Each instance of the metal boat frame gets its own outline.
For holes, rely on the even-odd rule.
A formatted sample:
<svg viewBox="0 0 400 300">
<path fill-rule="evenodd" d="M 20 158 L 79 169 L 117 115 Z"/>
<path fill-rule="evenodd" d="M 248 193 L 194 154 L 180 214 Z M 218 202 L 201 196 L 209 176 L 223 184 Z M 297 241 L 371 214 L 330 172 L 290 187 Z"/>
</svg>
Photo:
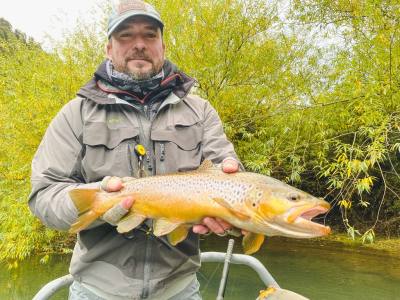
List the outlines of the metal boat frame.
<svg viewBox="0 0 400 300">
<path fill-rule="evenodd" d="M 262 263 L 254 257 L 242 254 L 231 254 L 229 258 L 229 263 L 242 265 L 246 265 L 254 270 L 267 288 L 273 288 L 282 291 L 287 291 L 280 288 L 280 287 L 273 277 Z M 33 300 L 47 300 L 59 290 L 71 284 L 74 280 L 71 274 L 67 274 L 52 281 L 43 286 L 33 298 Z M 201 254 L 201 262 L 206 263 L 210 262 L 215 263 L 226 263 L 227 253 L 217 252 L 205 252 Z M 284 298 L 275 298 L 278 299 L 307 299 L 290 291 L 291 298 L 286 297 Z M 272 295 L 265 298 L 259 298 L 262 299 L 275 299 L 272 293 Z M 220 294 L 216 299 L 223 299 Z M 297 297 L 292 295 L 297 295 Z"/>
</svg>

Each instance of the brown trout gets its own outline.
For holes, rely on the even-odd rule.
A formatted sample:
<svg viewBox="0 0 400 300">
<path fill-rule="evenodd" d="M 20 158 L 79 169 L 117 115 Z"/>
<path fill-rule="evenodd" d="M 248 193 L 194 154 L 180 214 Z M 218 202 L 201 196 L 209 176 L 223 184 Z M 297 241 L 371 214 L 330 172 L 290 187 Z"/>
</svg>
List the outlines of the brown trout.
<svg viewBox="0 0 400 300">
<path fill-rule="evenodd" d="M 314 217 L 328 211 L 330 205 L 326 201 L 312 196 L 271 177 L 259 174 L 247 172 L 239 172 L 231 174 L 227 174 L 212 166 L 211 161 L 205 161 L 196 171 L 186 172 L 176 174 L 147 177 L 128 181 L 119 192 L 109 192 L 93 189 L 76 189 L 69 192 L 70 196 L 79 212 L 78 221 L 71 226 L 70 232 L 74 233 L 83 230 L 112 207 L 128 196 L 132 196 L 135 201 L 129 212 L 117 225 L 118 232 L 122 233 L 130 231 L 138 226 L 148 218 L 153 219 L 152 233 L 156 236 L 167 235 L 169 241 L 173 246 L 185 239 L 191 227 L 195 224 L 199 224 L 204 217 L 218 217 L 238 228 L 247 231 L 243 239 L 243 246 L 245 254 L 250 254 L 256 252 L 262 244 L 265 236 L 273 236 L 277 235 L 298 238 L 308 238 L 326 235 L 330 233 L 330 227 L 310 221 Z"/>
</svg>

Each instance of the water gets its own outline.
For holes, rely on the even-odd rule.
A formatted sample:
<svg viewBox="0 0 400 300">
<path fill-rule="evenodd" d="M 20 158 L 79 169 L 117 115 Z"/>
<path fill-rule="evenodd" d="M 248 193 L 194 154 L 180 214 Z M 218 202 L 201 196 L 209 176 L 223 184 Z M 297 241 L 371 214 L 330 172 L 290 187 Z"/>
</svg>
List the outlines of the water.
<svg viewBox="0 0 400 300">
<path fill-rule="evenodd" d="M 396 258 L 388 256 L 383 252 L 350 247 L 344 247 L 337 243 L 305 240 L 295 240 L 279 238 L 271 238 L 266 240 L 261 250 L 255 255 L 267 268 L 282 288 L 294 291 L 310 299 L 333 300 L 387 300 L 400 300 L 400 256 Z M 255 273 L 247 267 L 232 265 L 230 271 L 228 285 L 225 299 L 256 299 L 259 291 L 265 288 Z M 203 291 L 204 299 L 215 299 L 218 289 L 219 279 L 222 272 L 222 264 L 208 264 L 203 266 L 199 278 L 203 287 L 208 284 L 207 289 Z M 225 247 L 220 244 L 216 244 L 214 239 L 204 241 L 204 247 L 223 251 Z M 240 240 L 236 240 L 237 246 L 236 250 L 240 253 Z"/>
<path fill-rule="evenodd" d="M 356 300 L 360 299 L 367 300 L 400 300 L 400 258 L 389 257 L 382 252 L 349 247 L 343 247 L 334 243 L 270 238 L 255 256 L 264 263 L 282 288 L 292 290 L 311 299 L 332 300 Z M 19 300 L 32 299 L 33 295 L 47 282 L 68 272 L 69 256 L 54 256 L 46 266 L 39 263 L 39 257 L 35 257 L 21 264 L 17 270 L 9 271 L 4 267 L 0 267 L 0 300 Z M 231 265 L 225 300 L 256 299 L 259 291 L 265 288 L 256 273 L 245 266 Z M 203 264 L 199 277 L 201 289 L 204 300 L 215 299 L 217 294 L 223 264 L 211 263 Z M 208 237 L 202 243 L 202 251 L 224 251 L 228 241 L 220 238 Z M 65 289 L 51 299 L 59 300 L 67 298 L 67 290 Z M 235 253 L 241 252 L 240 245 L 240 240 L 236 240 Z"/>
<path fill-rule="evenodd" d="M 56 255 L 58 256 L 52 256 L 48 264 L 41 264 L 39 261 L 41 257 L 34 257 L 23 262 L 17 269 L 10 271 L 5 267 L 0 265 L 0 300 L 31 300 L 38 290 L 46 283 L 56 278 L 67 274 L 70 256 Z M 56 297 L 51 299 L 63 300 L 67 299 L 68 295 L 67 289 L 59 292 Z"/>
</svg>

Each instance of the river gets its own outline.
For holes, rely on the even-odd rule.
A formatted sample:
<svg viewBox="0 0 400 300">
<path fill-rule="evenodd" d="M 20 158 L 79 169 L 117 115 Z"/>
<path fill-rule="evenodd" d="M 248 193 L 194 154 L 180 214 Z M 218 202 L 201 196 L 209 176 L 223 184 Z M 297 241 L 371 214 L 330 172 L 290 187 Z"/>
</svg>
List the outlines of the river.
<svg viewBox="0 0 400 300">
<path fill-rule="evenodd" d="M 292 290 L 311 299 L 332 300 L 386 300 L 400 300 L 400 257 L 388 256 L 385 252 L 355 247 L 343 246 L 337 243 L 322 241 L 298 240 L 278 238 L 268 238 L 260 251 L 255 255 L 268 269 L 282 288 Z M 0 300 L 20 300 L 31 299 L 41 286 L 52 279 L 67 274 L 69 256 L 52 256 L 48 264 L 40 264 L 38 256 L 21 263 L 18 269 L 10 271 L 4 266 L 0 266 Z M 232 265 L 230 269 L 227 291 L 225 295 L 225 300 L 254 299 L 258 296 L 258 291 L 264 288 L 256 273 L 245 266 Z M 198 275 L 204 300 L 215 299 L 217 294 L 223 264 L 208 263 L 203 265 Z M 202 251 L 224 251 L 228 240 L 222 238 L 208 237 L 202 243 Z M 68 298 L 66 289 L 51 298 L 60 300 Z M 235 253 L 241 253 L 240 241 L 236 240 Z"/>
</svg>

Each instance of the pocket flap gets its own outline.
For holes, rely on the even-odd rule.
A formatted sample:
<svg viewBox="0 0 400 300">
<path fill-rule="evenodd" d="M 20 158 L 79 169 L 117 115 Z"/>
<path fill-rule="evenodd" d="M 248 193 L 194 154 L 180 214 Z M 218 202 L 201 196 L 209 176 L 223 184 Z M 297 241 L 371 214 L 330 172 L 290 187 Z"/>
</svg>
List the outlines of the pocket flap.
<svg viewBox="0 0 400 300">
<path fill-rule="evenodd" d="M 157 141 L 173 142 L 180 148 L 187 151 L 196 149 L 200 142 L 201 144 L 202 136 L 202 128 L 199 123 L 194 124 L 190 124 L 191 126 L 186 125 L 182 124 L 176 124 L 174 128 L 154 129 L 151 134 L 151 139 Z"/>
<path fill-rule="evenodd" d="M 193 114 L 188 114 L 186 111 L 185 113 L 181 113 L 176 116 L 174 121 L 175 127 L 185 127 L 189 126 L 198 125 L 198 124 L 200 121 L 197 116 Z"/>
<path fill-rule="evenodd" d="M 100 122 L 90 122 L 85 125 L 83 132 L 83 143 L 92 146 L 103 145 L 109 149 L 113 149 L 117 146 L 124 140 L 133 138 L 139 135 L 139 128 L 135 127 L 131 127 L 109 128 L 106 123 Z"/>
</svg>

